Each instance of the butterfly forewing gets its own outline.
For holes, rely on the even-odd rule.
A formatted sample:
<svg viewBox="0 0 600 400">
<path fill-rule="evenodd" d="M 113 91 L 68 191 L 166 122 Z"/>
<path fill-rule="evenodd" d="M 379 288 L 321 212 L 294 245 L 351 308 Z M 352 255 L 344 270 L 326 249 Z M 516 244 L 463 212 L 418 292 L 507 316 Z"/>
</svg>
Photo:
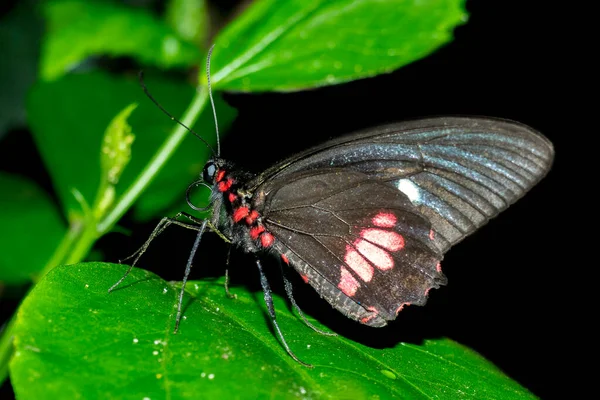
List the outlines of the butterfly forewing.
<svg viewBox="0 0 600 400">
<path fill-rule="evenodd" d="M 329 168 L 347 169 L 363 173 L 371 178 L 386 182 L 404 194 L 422 215 L 428 219 L 434 232 L 434 243 L 442 253 L 471 233 L 518 199 L 547 173 L 553 158 L 553 148 L 549 141 L 529 127 L 515 122 L 489 118 L 443 117 L 403 122 L 345 136 L 299 154 L 269 169 L 248 184 L 249 190 L 254 190 L 264 182 L 286 180 L 291 175 L 299 172 Z"/>
<path fill-rule="evenodd" d="M 256 189 L 253 206 L 262 216 L 264 225 L 277 239 L 276 248 L 321 295 L 347 316 L 373 326 L 382 326 L 394 318 L 404 304 L 425 304 L 428 289 L 446 282 L 438 267 L 442 256 L 434 244 L 430 223 L 415 207 L 406 195 L 393 186 L 351 169 L 334 168 L 304 171 L 288 175 L 283 179 L 269 180 Z"/>
</svg>

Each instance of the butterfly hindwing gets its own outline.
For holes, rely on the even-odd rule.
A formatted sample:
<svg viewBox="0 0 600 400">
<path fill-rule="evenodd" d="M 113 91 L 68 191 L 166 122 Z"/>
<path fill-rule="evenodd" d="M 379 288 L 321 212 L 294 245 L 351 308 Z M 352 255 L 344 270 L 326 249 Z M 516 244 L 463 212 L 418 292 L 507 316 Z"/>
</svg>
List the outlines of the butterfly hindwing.
<svg viewBox="0 0 600 400">
<path fill-rule="evenodd" d="M 434 243 L 429 221 L 415 208 L 406 195 L 393 186 L 370 177 L 362 173 L 348 169 L 333 168 L 299 172 L 283 179 L 271 180 L 260 186 L 255 193 L 253 205 L 262 215 L 264 226 L 277 238 L 275 247 L 326 300 L 349 317 L 373 326 L 382 326 L 394 318 L 404 304 L 424 304 L 429 289 L 445 283 L 445 279 L 438 267 L 442 256 Z"/>
</svg>

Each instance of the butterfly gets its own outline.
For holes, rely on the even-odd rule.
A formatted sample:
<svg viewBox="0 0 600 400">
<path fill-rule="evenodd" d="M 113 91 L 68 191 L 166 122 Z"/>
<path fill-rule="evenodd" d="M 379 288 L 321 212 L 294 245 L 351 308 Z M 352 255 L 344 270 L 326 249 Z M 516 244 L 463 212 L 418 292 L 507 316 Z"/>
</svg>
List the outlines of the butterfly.
<svg viewBox="0 0 600 400">
<path fill-rule="evenodd" d="M 277 322 L 270 289 L 260 259 L 268 254 L 278 257 L 284 266 L 292 268 L 329 304 L 349 318 L 372 327 L 385 327 L 406 305 L 425 305 L 429 290 L 447 283 L 440 265 L 444 255 L 451 247 L 479 228 L 522 196 L 547 174 L 553 161 L 554 151 L 550 141 L 532 128 L 514 121 L 484 117 L 452 117 L 448 116 L 413 120 L 370 129 L 334 139 L 290 157 L 255 175 L 238 168 L 231 162 L 220 157 L 220 147 L 203 167 L 202 178 L 188 187 L 188 204 L 198 210 L 189 200 L 189 190 L 201 184 L 211 188 L 210 207 L 212 216 L 204 221 L 182 212 L 174 218 L 163 218 L 148 241 L 136 254 L 135 264 L 152 239 L 172 223 L 199 231 L 187 264 L 179 299 L 175 331 L 179 325 L 184 289 L 200 239 L 208 227 L 236 247 L 255 255 L 265 300 L 272 323 L 284 348 L 297 362 L 308 365 L 297 358 L 286 342 Z M 305 318 L 293 300 L 291 285 L 284 274 L 285 286 L 288 296 L 306 323 L 318 332 Z M 119 285 L 128 272 L 110 290 Z"/>
</svg>

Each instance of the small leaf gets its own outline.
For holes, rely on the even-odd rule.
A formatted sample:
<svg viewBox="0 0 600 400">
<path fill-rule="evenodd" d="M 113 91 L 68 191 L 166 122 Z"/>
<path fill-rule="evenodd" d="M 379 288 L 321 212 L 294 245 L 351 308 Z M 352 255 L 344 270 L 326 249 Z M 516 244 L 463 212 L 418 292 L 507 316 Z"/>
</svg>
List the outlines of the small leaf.
<svg viewBox="0 0 600 400">
<path fill-rule="evenodd" d="M 171 0 L 167 3 L 165 15 L 166 19 L 169 24 L 181 37 L 190 42 L 204 45 L 209 33 L 209 19 L 208 10 L 205 0 L 199 0 L 193 1 L 185 0 Z"/>
<path fill-rule="evenodd" d="M 0 172 L 0 227 L 0 233 L 2 249 L 0 253 L 0 281 L 9 284 L 22 284 L 30 281 L 33 276 L 40 271 L 49 260 L 66 231 L 65 223 L 61 218 L 58 208 L 44 192 L 34 183 L 24 178 Z"/>
<path fill-rule="evenodd" d="M 94 200 L 100 183 L 100 164 L 98 159 L 105 129 L 116 114 L 128 105 L 135 102 L 140 105 L 128 120 L 137 135 L 132 147 L 132 158 L 120 178 L 114 195 L 118 197 L 137 178 L 140 172 L 167 137 L 175 124 L 145 96 L 136 78 L 121 78 L 99 73 L 69 75 L 53 82 L 38 82 L 30 94 L 28 105 L 28 114 L 34 138 L 51 177 L 66 214 L 72 218 L 81 216 L 81 207 L 72 194 L 72 188 L 77 188 L 86 200 Z M 163 214 L 163 210 L 182 197 L 188 184 L 197 177 L 209 153 L 205 145 L 190 134 L 156 177 L 137 204 L 139 213 L 144 219 Z M 147 75 L 146 84 L 157 100 L 175 116 L 180 116 L 194 93 L 194 88 L 187 85 L 158 79 L 155 75 Z M 208 109 L 192 127 L 210 142 L 214 142 L 214 124 L 211 113 Z M 221 129 L 226 130 L 236 113 L 217 97 L 217 107 Z"/>
<path fill-rule="evenodd" d="M 118 182 L 121 175 L 131 158 L 131 146 L 135 138 L 132 132 L 132 128 L 126 121 L 138 104 L 132 103 L 122 110 L 111 122 L 105 132 L 100 154 L 101 174 L 101 182 L 97 196 L 97 200 L 94 207 L 96 214 L 95 216 L 98 221 L 113 203 L 115 194 L 115 186 Z"/>
<path fill-rule="evenodd" d="M 164 23 L 143 10 L 130 8 L 113 3 L 73 1 L 69 0 L 56 0 L 43 3 L 48 30 L 42 52 L 41 74 L 44 79 L 53 80 L 64 74 L 91 55 L 131 56 L 146 64 L 159 66 L 165 68 L 196 65 L 201 58 L 200 50 L 194 45 L 179 38 L 175 32 Z"/>
<path fill-rule="evenodd" d="M 289 343 L 299 357 L 314 364 L 314 369 L 305 368 L 291 359 L 273 334 L 265 314 L 262 293 L 250 293 L 242 288 L 234 288 L 237 299 L 226 298 L 221 282 L 189 282 L 188 287 L 193 297 L 186 295 L 184 319 L 177 334 L 173 332 L 178 290 L 149 272 L 134 269 L 121 288 L 109 294 L 105 291 L 125 272 L 126 266 L 97 263 L 86 263 L 55 268 L 36 287 L 20 308 L 15 333 L 16 352 L 11 362 L 11 379 L 18 397 L 42 399 L 103 398 L 151 399 L 244 398 L 486 398 L 521 399 L 534 397 L 477 354 L 447 339 L 428 340 L 419 345 L 399 343 L 393 348 L 371 348 L 342 337 L 325 337 L 310 330 L 288 311 L 282 299 L 275 297 L 278 319 Z"/>
<path fill-rule="evenodd" d="M 336 1 L 314 0 L 298 0 L 292 1 L 262 0 L 255 2 L 217 37 L 212 60 L 214 87 L 223 90 L 259 91 L 272 90 L 289 91 L 339 83 L 389 72 L 426 56 L 451 40 L 453 29 L 466 21 L 465 0 L 394 0 L 390 1 L 368 0 L 342 0 Z"/>
</svg>

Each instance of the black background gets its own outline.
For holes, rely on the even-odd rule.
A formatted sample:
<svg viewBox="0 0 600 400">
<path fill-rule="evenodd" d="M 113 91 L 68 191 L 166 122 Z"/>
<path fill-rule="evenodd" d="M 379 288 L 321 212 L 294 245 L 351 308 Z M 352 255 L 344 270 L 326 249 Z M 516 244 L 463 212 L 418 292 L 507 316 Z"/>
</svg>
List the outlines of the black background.
<svg viewBox="0 0 600 400">
<path fill-rule="evenodd" d="M 592 263 L 578 260 L 586 234 L 577 227 L 578 214 L 588 202 L 577 197 L 586 195 L 575 182 L 582 169 L 581 142 L 585 134 L 575 121 L 581 120 L 576 93 L 579 63 L 577 57 L 567 57 L 572 27 L 577 22 L 564 16 L 564 10 L 545 1 L 468 1 L 469 22 L 457 29 L 453 42 L 426 58 L 390 74 L 342 85 L 297 93 L 252 95 L 228 94 L 225 99 L 239 109 L 239 117 L 222 142 L 222 155 L 243 167 L 257 172 L 284 157 L 330 138 L 355 130 L 414 117 L 449 114 L 484 115 L 512 119 L 530 125 L 547 136 L 555 145 L 556 161 L 548 176 L 521 200 L 476 233 L 449 251 L 442 265 L 449 280 L 448 286 L 432 292 L 427 307 L 410 307 L 387 329 L 366 328 L 326 310 L 318 296 L 305 289 L 299 289 L 299 300 L 308 313 L 315 315 L 331 328 L 358 341 L 376 346 L 392 345 L 400 340 L 418 341 L 427 337 L 447 336 L 477 351 L 535 394 L 543 398 L 575 398 L 586 389 L 577 379 L 579 372 L 575 358 L 585 354 L 584 335 L 576 319 L 576 310 L 586 304 L 583 299 Z M 180 279 L 194 234 L 172 228 L 158 243 L 142 266 L 168 279 Z M 128 254 L 145 240 L 154 224 L 141 227 L 129 225 L 134 231 L 130 246 L 124 249 L 119 238 L 106 237 L 98 247 L 114 260 Z M 250 259 L 233 255 L 231 265 L 234 285 L 247 285 L 259 291 L 258 278 Z M 227 251 L 217 240 L 208 238 L 199 252 L 214 261 L 213 265 L 223 265 Z M 194 271 L 193 280 L 222 274 L 222 267 L 209 271 Z M 6 143 L 30 144 L 32 140 L 9 135 Z M 161 270 L 161 265 L 182 265 L 180 270 Z M 40 163 L 31 174 L 39 178 Z"/>
</svg>

